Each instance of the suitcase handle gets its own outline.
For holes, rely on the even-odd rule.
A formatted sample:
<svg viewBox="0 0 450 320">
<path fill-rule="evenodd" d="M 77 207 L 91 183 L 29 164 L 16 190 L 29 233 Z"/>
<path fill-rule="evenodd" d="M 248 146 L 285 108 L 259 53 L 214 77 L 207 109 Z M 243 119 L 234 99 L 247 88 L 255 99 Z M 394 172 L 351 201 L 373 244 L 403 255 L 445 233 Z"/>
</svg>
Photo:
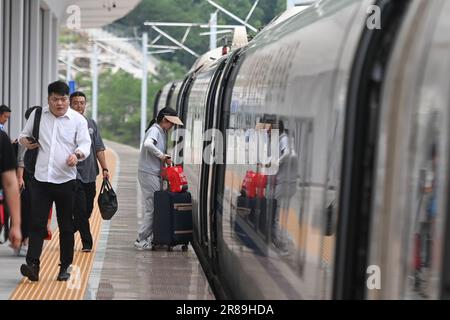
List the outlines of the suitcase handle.
<svg viewBox="0 0 450 320">
<path fill-rule="evenodd" d="M 182 204 L 174 204 L 174 209 L 178 211 L 192 211 L 192 204 L 190 203 L 184 203 Z"/>
</svg>

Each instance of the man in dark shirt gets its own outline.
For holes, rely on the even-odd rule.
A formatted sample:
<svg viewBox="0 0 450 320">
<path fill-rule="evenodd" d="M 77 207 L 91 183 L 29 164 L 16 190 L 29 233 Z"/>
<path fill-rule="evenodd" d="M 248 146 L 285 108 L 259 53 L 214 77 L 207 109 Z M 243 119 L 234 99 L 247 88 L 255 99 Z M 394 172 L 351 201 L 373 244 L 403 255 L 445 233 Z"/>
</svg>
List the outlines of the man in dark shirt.
<svg viewBox="0 0 450 320">
<path fill-rule="evenodd" d="M 92 119 L 86 118 L 88 124 L 88 128 L 91 139 L 91 152 L 89 157 L 84 162 L 77 164 L 77 192 L 74 211 L 74 220 L 75 230 L 80 232 L 83 252 L 92 252 L 93 240 L 90 230 L 89 219 L 92 213 L 95 195 L 96 195 L 96 178 L 99 173 L 97 158 L 100 163 L 102 170 L 103 178 L 109 178 L 105 155 L 105 147 L 99 132 L 96 122 Z M 71 94 L 70 99 L 71 108 L 83 115 L 86 109 L 86 95 L 82 92 L 78 91 Z"/>
<path fill-rule="evenodd" d="M 1 191 L 2 205 L 7 205 L 9 213 L 11 217 L 11 225 L 9 234 L 9 238 L 12 247 L 16 249 L 20 246 L 22 239 L 21 233 L 20 210 L 20 198 L 17 178 L 16 176 L 17 160 L 9 138 L 7 134 L 0 129 L 0 163 L 1 185 L 0 187 Z"/>
</svg>

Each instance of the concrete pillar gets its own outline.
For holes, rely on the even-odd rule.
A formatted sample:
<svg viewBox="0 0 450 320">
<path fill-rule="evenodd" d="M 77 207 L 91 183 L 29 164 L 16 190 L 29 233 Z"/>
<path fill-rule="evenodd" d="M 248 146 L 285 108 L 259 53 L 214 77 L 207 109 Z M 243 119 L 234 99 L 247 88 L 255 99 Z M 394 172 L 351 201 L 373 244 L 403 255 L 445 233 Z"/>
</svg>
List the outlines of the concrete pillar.
<svg viewBox="0 0 450 320">
<path fill-rule="evenodd" d="M 49 10 L 45 10 L 43 17 L 43 23 L 42 56 L 42 67 L 41 88 L 42 92 L 41 103 L 42 106 L 46 106 L 48 104 L 47 99 L 48 95 L 47 92 L 47 88 L 53 78 L 52 73 L 53 72 L 52 65 L 52 54 L 53 50 L 52 39 L 53 35 L 52 28 L 53 19 L 52 18 L 52 14 Z"/>
<path fill-rule="evenodd" d="M 9 93 L 10 95 L 9 99 L 10 107 L 12 111 L 10 120 L 9 131 L 11 138 L 16 138 L 22 128 L 23 89 L 24 59 L 24 48 L 23 44 L 24 28 L 24 0 L 15 0 L 11 2 L 11 46 L 10 69 L 10 82 Z"/>
<path fill-rule="evenodd" d="M 26 107 L 30 106 L 41 105 L 42 99 L 41 69 L 42 61 L 42 19 L 42 11 L 40 7 L 40 0 L 30 1 L 30 24 L 29 53 L 29 79 L 28 100 L 28 104 Z"/>
<path fill-rule="evenodd" d="M 2 73 L 0 74 L 0 78 L 2 75 L 2 86 L 0 89 L 2 92 L 2 99 L 1 103 L 8 105 L 10 104 L 9 98 L 10 98 L 9 90 L 10 86 L 10 70 L 8 66 L 10 66 L 11 36 L 10 22 L 11 20 L 11 0 L 3 0 L 3 37 L 2 41 L 3 47 L 2 64 Z"/>
<path fill-rule="evenodd" d="M 21 114 L 22 122 L 24 122 L 24 114 L 29 103 L 29 71 L 30 63 L 29 65 L 30 57 L 29 55 L 30 51 L 30 13 L 31 1 L 24 1 L 24 19 L 23 42 L 23 70 L 22 89 L 23 87 L 22 94 L 22 103 Z"/>
<path fill-rule="evenodd" d="M 53 14 L 52 17 L 52 42 L 51 40 L 52 46 L 51 67 L 51 77 L 50 82 L 57 81 L 58 79 L 58 41 L 59 31 L 58 20 Z"/>
<path fill-rule="evenodd" d="M 5 40 L 3 34 L 3 22 L 5 19 L 4 5 L 5 1 L 4 0 L 0 0 L 0 103 L 3 103 L 3 76 L 3 67 L 4 69 L 3 62 L 3 52 L 5 48 L 4 44 Z"/>
<path fill-rule="evenodd" d="M 97 122 L 98 110 L 98 56 L 98 47 L 96 42 L 94 42 L 91 63 L 92 86 L 92 119 Z"/>
</svg>

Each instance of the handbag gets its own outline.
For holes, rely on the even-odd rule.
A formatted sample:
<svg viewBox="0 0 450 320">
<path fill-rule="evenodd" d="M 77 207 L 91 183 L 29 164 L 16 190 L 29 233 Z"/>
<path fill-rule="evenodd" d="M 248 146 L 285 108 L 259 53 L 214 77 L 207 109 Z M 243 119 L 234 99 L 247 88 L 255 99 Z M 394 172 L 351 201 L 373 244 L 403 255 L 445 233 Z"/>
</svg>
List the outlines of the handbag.
<svg viewBox="0 0 450 320">
<path fill-rule="evenodd" d="M 187 191 L 188 189 L 188 185 L 186 177 L 181 166 L 175 166 L 171 165 L 173 166 L 166 167 L 163 169 L 161 174 L 162 178 L 168 181 L 169 183 L 169 188 L 170 192 L 178 193 Z"/>
<path fill-rule="evenodd" d="M 118 209 L 118 205 L 116 193 L 114 191 L 108 179 L 103 179 L 103 181 L 100 192 L 98 198 L 98 204 L 101 215 L 104 220 L 110 220 L 115 214 Z"/>
</svg>

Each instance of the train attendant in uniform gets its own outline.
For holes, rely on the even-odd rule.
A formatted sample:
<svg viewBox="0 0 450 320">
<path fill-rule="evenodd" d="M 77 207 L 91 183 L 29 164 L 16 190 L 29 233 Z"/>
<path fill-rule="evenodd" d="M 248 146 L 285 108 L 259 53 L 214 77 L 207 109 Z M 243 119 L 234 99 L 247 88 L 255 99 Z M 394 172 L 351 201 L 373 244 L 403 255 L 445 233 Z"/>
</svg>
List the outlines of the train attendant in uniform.
<svg viewBox="0 0 450 320">
<path fill-rule="evenodd" d="M 33 136 L 33 128 L 36 111 L 32 113 L 19 137 L 19 142 L 28 149 L 34 149 L 39 148 L 36 163 L 33 186 L 31 191 L 32 207 L 30 226 L 29 245 L 26 260 L 26 264 L 22 264 L 20 270 L 22 274 L 32 281 L 39 281 L 40 258 L 44 239 L 47 235 L 47 220 L 51 206 L 55 201 L 57 216 L 57 220 L 60 233 L 60 270 L 57 277 L 57 281 L 67 281 L 70 277 L 68 270 L 73 261 L 74 247 L 73 207 L 76 187 L 77 163 L 87 158 L 90 153 L 91 142 L 86 119 L 75 111 L 69 108 L 69 88 L 65 82 L 57 81 L 48 85 L 48 107 L 43 108 L 40 120 L 40 129 L 38 141 Z"/>
<path fill-rule="evenodd" d="M 142 193 L 142 204 L 144 212 L 144 218 L 134 245 L 137 249 L 141 250 L 150 249 L 153 238 L 154 193 L 161 189 L 161 169 L 164 164 L 171 164 L 171 159 L 166 153 L 167 132 L 175 125 L 183 125 L 175 110 L 169 107 L 165 107 L 159 112 L 156 119 L 151 121 L 146 131 L 141 150 L 138 168 L 138 178 Z"/>
</svg>

